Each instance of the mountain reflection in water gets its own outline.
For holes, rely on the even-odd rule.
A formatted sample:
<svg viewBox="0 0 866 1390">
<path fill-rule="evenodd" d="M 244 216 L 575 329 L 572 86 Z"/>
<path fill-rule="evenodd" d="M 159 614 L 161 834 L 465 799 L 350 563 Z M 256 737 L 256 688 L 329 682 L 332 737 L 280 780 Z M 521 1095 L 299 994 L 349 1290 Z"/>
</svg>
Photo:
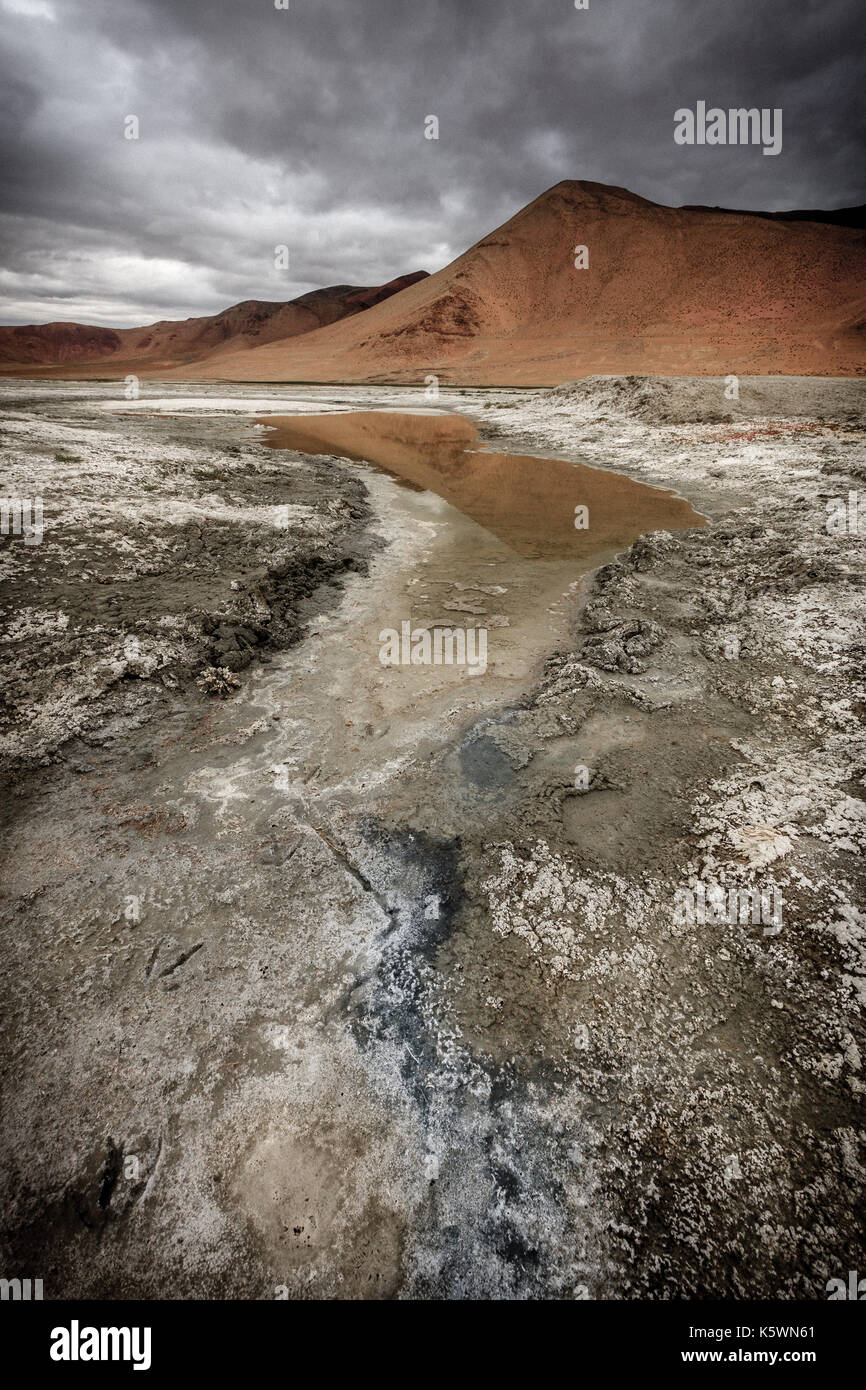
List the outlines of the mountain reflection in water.
<svg viewBox="0 0 866 1390">
<path fill-rule="evenodd" d="M 461 415 L 440 413 L 415 414 L 363 411 L 316 415 L 268 417 L 260 422 L 275 427 L 264 441 L 271 446 L 313 454 L 330 454 L 370 463 L 407 485 L 436 493 L 526 559 L 579 560 L 607 551 L 626 548 L 643 532 L 703 526 L 704 520 L 684 498 L 608 471 L 561 460 L 487 450 L 475 426 Z M 588 528 L 580 529 L 575 526 L 576 508 L 588 509 Z"/>
</svg>

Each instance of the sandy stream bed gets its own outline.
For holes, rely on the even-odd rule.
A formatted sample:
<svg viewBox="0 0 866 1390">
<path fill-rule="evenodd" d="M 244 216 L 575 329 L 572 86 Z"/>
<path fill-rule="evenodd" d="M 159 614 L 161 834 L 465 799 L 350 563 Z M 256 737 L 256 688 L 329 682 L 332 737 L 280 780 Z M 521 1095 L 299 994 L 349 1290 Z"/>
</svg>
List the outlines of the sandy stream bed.
<svg viewBox="0 0 866 1390">
<path fill-rule="evenodd" d="M 43 545 L 3 539 L 3 751 L 10 775 L 4 800 L 2 1274 L 44 1278 L 46 1296 L 825 1297 L 825 1281 L 863 1267 L 863 730 L 863 536 L 827 534 L 826 502 L 864 486 L 864 383 L 744 377 L 738 404 L 725 400 L 723 382 L 608 378 L 550 391 L 443 392 L 439 406 L 464 411 L 498 447 L 592 463 L 680 493 L 709 518 L 707 528 L 647 535 L 585 584 L 501 583 L 504 559 L 430 493 L 408 492 L 362 466 L 265 449 L 247 413 L 211 418 L 118 400 L 118 386 L 3 385 L 4 493 L 46 496 Z M 484 678 L 446 671 L 417 685 L 369 679 L 372 628 L 403 608 L 422 575 L 438 596 L 473 593 L 474 621 L 503 616 L 496 657 Z M 680 921 L 675 894 L 697 881 L 780 892 L 783 929 Z M 231 412 L 248 396 L 267 396 L 275 410 L 420 405 L 418 389 L 182 388 L 167 398 L 205 394 Z M 197 690 L 194 677 L 208 664 L 234 671 L 240 687 L 222 701 Z"/>
</svg>

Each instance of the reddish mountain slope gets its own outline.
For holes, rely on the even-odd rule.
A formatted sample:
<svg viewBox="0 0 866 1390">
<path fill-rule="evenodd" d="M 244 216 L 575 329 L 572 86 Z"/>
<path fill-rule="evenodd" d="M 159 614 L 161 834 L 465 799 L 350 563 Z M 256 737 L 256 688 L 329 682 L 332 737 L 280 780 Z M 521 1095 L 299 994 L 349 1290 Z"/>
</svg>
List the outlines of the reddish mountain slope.
<svg viewBox="0 0 866 1390">
<path fill-rule="evenodd" d="M 189 362 L 226 351 L 241 351 L 277 340 L 283 341 L 359 313 L 425 277 L 427 272 L 416 272 L 375 287 L 340 285 L 314 291 L 289 302 L 245 301 L 212 316 L 181 321 L 162 321 L 146 327 L 118 330 L 61 322 L 38 326 L 0 327 L 0 371 L 26 367 L 86 367 L 94 364 L 135 367 L 147 364 L 156 368 Z"/>
<path fill-rule="evenodd" d="M 442 270 L 356 317 L 289 341 L 274 341 L 241 354 L 228 352 L 199 363 L 195 377 L 241 380 L 421 382 L 429 374 L 468 384 L 551 384 L 593 373 L 859 375 L 866 369 L 866 237 L 855 210 L 845 210 L 840 226 L 834 213 L 754 214 L 712 209 L 662 207 L 616 187 L 569 181 L 555 186 Z M 589 247 L 589 269 L 575 269 L 574 247 Z"/>
</svg>

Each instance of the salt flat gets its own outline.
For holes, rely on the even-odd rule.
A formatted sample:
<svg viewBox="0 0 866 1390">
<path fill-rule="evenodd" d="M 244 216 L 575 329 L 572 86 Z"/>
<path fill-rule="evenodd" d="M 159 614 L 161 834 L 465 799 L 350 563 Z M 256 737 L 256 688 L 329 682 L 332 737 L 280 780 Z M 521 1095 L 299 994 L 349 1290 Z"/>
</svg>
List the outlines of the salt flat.
<svg viewBox="0 0 866 1390">
<path fill-rule="evenodd" d="M 45 494 L 44 544 L 1 551 L 16 614 L 3 649 L 6 760 L 2 929 L 5 1250 L 11 1262 L 45 1270 L 45 1295 L 557 1297 L 821 1297 L 839 1270 L 862 1266 L 863 840 L 863 536 L 827 530 L 828 505 L 864 485 L 863 382 L 742 378 L 736 403 L 714 379 L 600 378 L 548 391 L 442 392 L 441 408 L 466 413 L 494 449 L 570 459 L 678 493 L 709 520 L 706 526 L 644 534 L 588 576 L 526 570 L 433 492 L 408 490 L 361 464 L 267 448 L 249 416 L 113 416 L 60 386 L 3 387 L 10 488 Z M 375 635 L 416 601 L 471 600 L 468 623 L 496 617 L 485 674 L 381 668 Z M 677 912 L 698 884 L 739 894 L 774 892 L 782 926 Z M 422 392 L 374 387 L 299 391 L 307 407 L 411 408 Z M 239 684 L 215 699 L 195 684 L 203 664 L 230 668 Z M 296 523 L 275 538 L 272 508 L 289 505 Z"/>
</svg>

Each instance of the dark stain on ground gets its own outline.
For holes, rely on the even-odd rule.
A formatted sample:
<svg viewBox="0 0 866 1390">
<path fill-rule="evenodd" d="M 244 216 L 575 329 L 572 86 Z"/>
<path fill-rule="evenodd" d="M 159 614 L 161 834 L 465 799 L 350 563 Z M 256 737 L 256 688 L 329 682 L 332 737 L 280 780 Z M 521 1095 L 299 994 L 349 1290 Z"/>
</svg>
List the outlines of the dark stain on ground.
<svg viewBox="0 0 866 1390">
<path fill-rule="evenodd" d="M 429 1107 L 429 1093 L 424 1079 L 425 1071 L 434 1072 L 439 1052 L 436 1040 L 429 1037 L 421 1006 L 425 986 L 421 976 L 431 965 L 440 946 L 456 928 L 464 896 L 460 840 L 438 840 L 428 833 L 410 828 L 390 829 L 367 817 L 356 827 L 374 853 L 380 880 L 375 884 L 364 874 L 365 881 L 389 917 L 382 956 L 374 973 L 357 980 L 343 1004 L 358 1042 L 365 1049 L 386 1035 L 405 1045 L 403 1073 L 407 1087 L 422 1111 Z"/>
<path fill-rule="evenodd" d="M 463 775 L 480 790 L 490 792 L 500 790 L 514 781 L 514 773 L 509 758 L 495 742 L 483 735 L 464 744 L 460 751 L 460 762 Z"/>
</svg>

